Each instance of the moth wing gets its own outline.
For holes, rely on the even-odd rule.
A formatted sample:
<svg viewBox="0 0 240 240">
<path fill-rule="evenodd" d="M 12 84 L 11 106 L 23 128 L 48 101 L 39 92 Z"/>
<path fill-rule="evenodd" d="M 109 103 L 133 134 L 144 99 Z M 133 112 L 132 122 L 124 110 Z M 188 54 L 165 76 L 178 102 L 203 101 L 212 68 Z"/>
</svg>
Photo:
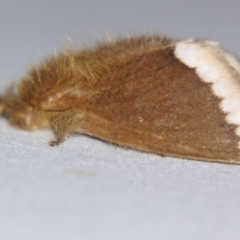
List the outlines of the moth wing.
<svg viewBox="0 0 240 240">
<path fill-rule="evenodd" d="M 232 162 L 240 162 L 238 145 L 239 139 L 235 132 L 236 125 L 227 123 L 226 119 L 226 115 L 220 108 L 221 99 L 214 94 L 210 83 L 203 82 L 196 73 L 195 68 L 190 68 L 175 58 L 174 53 L 168 50 L 165 55 L 158 52 L 154 53 L 155 55 L 147 58 L 148 61 L 142 60 L 128 64 L 127 69 L 121 68 L 118 73 L 118 84 L 112 84 L 110 89 L 103 91 L 96 97 L 101 100 L 96 102 L 94 111 L 89 116 L 88 122 L 95 123 L 88 130 L 90 134 L 115 143 L 137 149 L 154 153 L 173 156 L 213 161 Z M 126 72 L 132 72 L 134 75 L 121 75 Z"/>
</svg>

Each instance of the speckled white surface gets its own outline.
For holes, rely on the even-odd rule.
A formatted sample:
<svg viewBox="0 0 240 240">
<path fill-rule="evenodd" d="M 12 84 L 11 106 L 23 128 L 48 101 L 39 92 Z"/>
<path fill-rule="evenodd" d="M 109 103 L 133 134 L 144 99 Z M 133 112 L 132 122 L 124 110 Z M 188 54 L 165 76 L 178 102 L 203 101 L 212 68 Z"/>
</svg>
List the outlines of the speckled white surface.
<svg viewBox="0 0 240 240">
<path fill-rule="evenodd" d="M 92 240 L 150 240 L 154 239 L 175 240 L 189 239 L 200 240 L 204 239 L 233 240 L 240 238 L 240 166 L 191 161 L 157 156 L 120 148 L 86 136 L 75 135 L 58 147 L 50 148 L 47 143 L 53 137 L 50 131 L 27 133 L 10 128 L 5 119 L 0 119 L 0 240 L 77 240 L 81 239 Z M 83 38 L 85 29 L 95 40 L 97 34 L 104 36 L 104 29 L 109 27 L 116 32 L 143 32 L 150 28 L 178 37 L 209 37 L 220 41 L 232 51 L 240 53 L 239 43 L 240 35 L 236 23 L 240 22 L 240 2 L 231 0 L 226 2 L 204 1 L 173 1 L 116 1 L 103 0 L 100 5 L 97 0 L 79 1 L 75 0 L 61 1 L 21 1 L 14 0 L 2 2 L 0 10 L 0 71 L 1 91 L 15 79 L 22 75 L 29 64 L 35 59 L 37 50 L 44 56 L 51 54 L 54 48 L 66 34 L 77 40 Z"/>
<path fill-rule="evenodd" d="M 239 232 L 240 210 L 239 204 L 240 200 L 240 166 L 207 163 L 167 158 L 163 158 L 149 154 L 140 153 L 130 150 L 126 150 L 84 136 L 71 138 L 64 144 L 55 148 L 50 148 L 45 141 L 52 136 L 49 132 L 29 134 L 9 129 L 1 120 L 1 135 L 0 144 L 2 148 L 0 166 L 0 239 L 115 239 L 211 239 L 237 239 Z"/>
</svg>

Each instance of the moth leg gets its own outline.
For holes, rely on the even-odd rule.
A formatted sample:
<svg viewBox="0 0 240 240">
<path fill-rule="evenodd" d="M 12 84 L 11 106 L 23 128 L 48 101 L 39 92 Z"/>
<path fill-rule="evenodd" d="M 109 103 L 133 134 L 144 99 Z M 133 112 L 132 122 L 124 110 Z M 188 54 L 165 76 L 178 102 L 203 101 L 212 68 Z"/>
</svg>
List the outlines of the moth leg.
<svg viewBox="0 0 240 240">
<path fill-rule="evenodd" d="M 71 133 L 76 132 L 81 132 L 81 123 L 83 116 L 83 114 L 78 111 L 70 109 L 66 110 L 57 112 L 49 112 L 49 125 L 54 129 L 55 135 L 55 140 L 51 140 L 49 143 L 50 146 L 56 146 L 63 142 L 68 138 Z"/>
<path fill-rule="evenodd" d="M 56 134 L 56 140 L 53 140 L 49 141 L 49 145 L 52 146 L 57 146 L 61 143 L 65 141 L 69 136 L 70 135 L 63 136 L 65 135 L 61 136 L 58 136 L 60 135 L 56 133 L 55 136 Z"/>
</svg>

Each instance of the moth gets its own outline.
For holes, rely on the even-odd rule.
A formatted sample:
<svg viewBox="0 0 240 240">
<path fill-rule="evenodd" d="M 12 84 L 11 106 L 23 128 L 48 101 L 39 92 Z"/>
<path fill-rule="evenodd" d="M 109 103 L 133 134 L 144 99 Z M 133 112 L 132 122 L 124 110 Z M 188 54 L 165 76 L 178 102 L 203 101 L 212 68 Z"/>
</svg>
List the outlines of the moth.
<svg viewBox="0 0 240 240">
<path fill-rule="evenodd" d="M 55 139 L 49 142 L 51 146 L 60 145 L 70 133 L 78 133 L 85 134 L 126 147 L 142 151 L 163 155 L 199 160 L 229 163 L 240 163 L 240 65 L 235 57 L 221 48 L 217 42 L 205 40 L 174 40 L 157 35 L 144 35 L 127 38 L 122 37 L 108 42 L 99 42 L 93 47 L 80 50 L 68 50 L 48 59 L 38 66 L 31 69 L 17 84 L 17 94 L 7 92 L 0 100 L 0 114 L 8 117 L 10 124 L 17 128 L 30 131 L 50 127 L 55 132 Z"/>
</svg>

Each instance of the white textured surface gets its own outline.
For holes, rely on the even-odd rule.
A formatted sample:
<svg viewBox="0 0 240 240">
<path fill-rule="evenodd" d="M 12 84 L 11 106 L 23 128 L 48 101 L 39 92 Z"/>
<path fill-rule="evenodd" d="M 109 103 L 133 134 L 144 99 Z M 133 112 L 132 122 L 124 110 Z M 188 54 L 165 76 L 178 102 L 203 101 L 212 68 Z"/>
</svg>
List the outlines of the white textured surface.
<svg viewBox="0 0 240 240">
<path fill-rule="evenodd" d="M 165 158 L 123 149 L 86 137 L 74 136 L 62 145 L 54 148 L 48 147 L 47 142 L 52 136 L 49 132 L 36 133 L 30 134 L 9 129 L 2 120 L 0 124 L 1 135 L 0 144 L 4 151 L 0 151 L 0 239 L 31 239 L 38 240 L 54 239 L 58 240 L 73 239 L 194 239 L 236 239 L 239 232 L 240 210 L 240 166 L 207 163 L 176 159 Z"/>
<path fill-rule="evenodd" d="M 49 131 L 31 133 L 22 132 L 9 128 L 4 118 L 0 120 L 0 240 L 123 240 L 192 240 L 238 240 L 240 235 L 240 166 L 207 163 L 161 157 L 123 149 L 83 136 L 74 136 L 59 147 L 52 148 L 46 143 L 53 138 Z M 37 50 L 44 56 L 52 54 L 56 45 L 68 34 L 80 46 L 80 39 L 86 40 L 85 31 L 95 40 L 97 35 L 105 35 L 105 29 L 110 28 L 116 33 L 143 32 L 150 29 L 162 32 L 171 36 L 187 38 L 209 38 L 222 42 L 222 45 L 240 55 L 239 41 L 240 35 L 237 24 L 240 20 L 240 1 L 234 0 L 216 2 L 207 0 L 198 1 L 186 0 L 150 1 L 82 0 L 54 0 L 48 1 L 12 0 L 1 2 L 0 15 L 0 70 L 1 92 L 14 80 L 20 76 L 37 56 Z"/>
</svg>

